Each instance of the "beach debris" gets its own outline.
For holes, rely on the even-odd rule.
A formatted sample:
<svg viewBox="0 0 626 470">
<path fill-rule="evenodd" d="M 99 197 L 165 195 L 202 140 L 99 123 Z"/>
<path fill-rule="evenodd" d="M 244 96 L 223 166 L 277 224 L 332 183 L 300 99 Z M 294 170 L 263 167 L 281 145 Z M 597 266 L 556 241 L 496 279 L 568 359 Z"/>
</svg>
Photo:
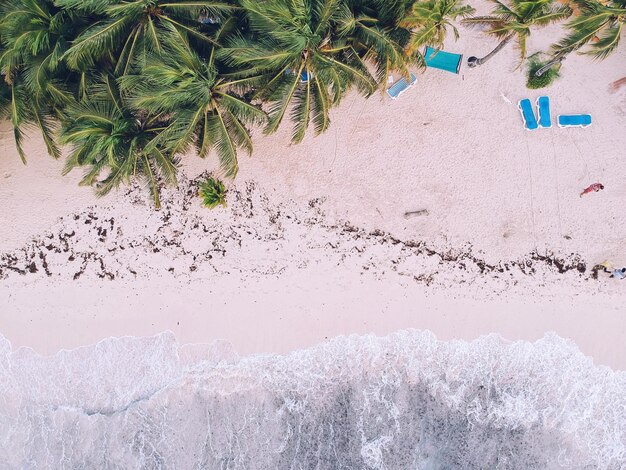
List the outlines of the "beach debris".
<svg viewBox="0 0 626 470">
<path fill-rule="evenodd" d="M 597 273 L 601 270 L 606 273 L 610 274 L 610 278 L 618 279 L 622 279 L 626 278 L 626 267 L 620 268 L 615 268 L 612 262 L 608 261 L 603 261 L 605 262 L 600 263 L 593 267 L 593 273 L 597 280 Z"/>
<path fill-rule="evenodd" d="M 614 267 L 613 263 L 607 260 L 598 265 L 598 267 L 602 269 L 604 272 L 611 273 L 614 268 Z"/>
<path fill-rule="evenodd" d="M 610 273 L 613 266 L 611 262 L 607 260 L 594 266 L 593 267 L 591 271 L 591 277 L 594 279 L 598 279 L 598 272 L 601 271 L 608 273 Z"/>
<path fill-rule="evenodd" d="M 614 93 L 620 89 L 621 87 L 626 86 L 626 77 L 625 77 L 612 82 L 609 86 L 609 92 Z"/>
<path fill-rule="evenodd" d="M 235 271 L 247 276 L 281 275 L 285 265 L 300 269 L 312 263 L 329 263 L 335 266 L 360 266 L 371 275 L 378 276 L 392 272 L 421 284 L 448 287 L 463 282 L 479 283 L 491 292 L 495 281 L 502 288 L 513 287 L 526 276 L 538 276 L 542 279 L 550 273 L 565 274 L 582 282 L 592 278 L 582 257 L 573 253 L 567 256 L 533 251 L 519 258 L 494 261 L 485 260 L 467 244 L 452 250 L 447 241 L 434 245 L 421 240 L 398 238 L 380 229 L 363 228 L 342 220 L 329 219 L 317 204 L 301 204 L 273 201 L 252 182 L 228 190 L 228 205 L 223 216 L 209 217 L 196 201 L 198 186 L 208 175 L 189 181 L 181 176 L 178 187 L 169 189 L 164 193 L 162 211 L 146 213 L 147 200 L 140 185 L 134 189 L 140 201 L 129 196 L 130 206 L 122 211 L 115 205 L 70 214 L 47 231 L 32 239 L 20 248 L 0 254 L 0 283 L 9 278 L 85 280 L 151 279 L 154 275 L 193 280 L 206 279 L 206 275 L 229 276 Z M 309 240 L 316 240 L 316 246 L 330 248 L 322 250 L 311 249 Z M 424 215 L 428 210 L 409 211 Z M 86 244 L 84 240 L 101 240 L 99 242 Z M 258 250 L 269 255 L 259 257 Z"/>
<path fill-rule="evenodd" d="M 589 193 L 594 192 L 599 192 L 599 191 L 604 189 L 604 185 L 600 183 L 596 183 L 592 184 L 586 188 L 581 192 L 580 197 Z"/>
<path fill-rule="evenodd" d="M 598 276 L 598 272 L 602 271 L 610 275 L 610 278 L 618 279 L 622 279 L 626 278 L 626 267 L 620 268 L 615 268 L 612 262 L 607 260 L 594 266 L 592 269 L 592 278 L 597 280 Z"/>
<path fill-rule="evenodd" d="M 511 100 L 502 92 L 500 92 L 500 96 L 505 102 L 509 104 L 513 104 Z"/>
<path fill-rule="evenodd" d="M 404 217 L 405 219 L 409 219 L 414 217 L 426 215 L 429 215 L 429 211 L 426 209 L 420 209 L 422 210 L 412 211 L 408 211 L 404 213 Z"/>
</svg>

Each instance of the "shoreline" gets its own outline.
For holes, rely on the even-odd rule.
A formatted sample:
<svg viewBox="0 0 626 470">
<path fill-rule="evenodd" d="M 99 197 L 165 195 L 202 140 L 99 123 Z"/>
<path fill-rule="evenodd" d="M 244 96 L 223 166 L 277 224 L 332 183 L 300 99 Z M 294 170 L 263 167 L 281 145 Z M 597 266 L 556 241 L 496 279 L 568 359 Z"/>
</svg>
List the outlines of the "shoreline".
<svg viewBox="0 0 626 470">
<path fill-rule="evenodd" d="M 589 278 L 589 270 L 579 256 L 566 263 L 549 259 L 505 262 L 492 266 L 464 251 L 435 250 L 421 243 L 403 241 L 381 231 L 370 232 L 327 215 L 321 199 L 306 205 L 273 202 L 256 184 L 246 183 L 242 189 L 231 188 L 229 207 L 221 212 L 206 211 L 193 197 L 193 180 L 167 192 L 161 212 L 147 212 L 139 188 L 129 192 L 126 202 L 67 215 L 22 251 L 17 250 L 25 276 L 1 268 L 0 303 L 10 308 L 0 310 L 0 330 L 16 347 L 29 346 L 45 354 L 95 343 L 103 338 L 129 335 L 144 337 L 171 330 L 183 345 L 226 339 L 240 354 L 283 353 L 309 347 L 339 335 L 372 333 L 383 335 L 408 328 L 427 329 L 443 340 L 458 339 L 471 340 L 488 333 L 498 333 L 508 340 L 535 340 L 548 331 L 573 339 L 584 354 L 592 356 L 596 363 L 626 371 L 626 353 L 621 346 L 626 329 L 619 307 L 624 298 L 619 281 Z"/>
<path fill-rule="evenodd" d="M 567 299 L 531 300 L 523 296 L 508 296 L 507 300 L 463 299 L 460 294 L 455 298 L 445 291 L 435 294 L 379 281 L 365 282 L 358 286 L 341 286 L 333 290 L 329 284 L 315 285 L 326 290 L 327 297 L 314 299 L 307 293 L 308 302 L 298 302 L 293 299 L 278 300 L 273 293 L 279 284 L 284 287 L 284 280 L 254 284 L 250 294 L 210 291 L 203 285 L 155 286 L 154 282 L 145 286 L 146 294 L 139 294 L 143 286 L 135 285 L 131 295 L 128 285 L 107 286 L 96 289 L 77 285 L 72 288 L 66 285 L 11 291 L 0 289 L 0 302 L 9 299 L 21 306 L 1 318 L 2 333 L 16 349 L 25 346 L 47 356 L 95 343 L 110 337 L 145 337 L 171 330 L 181 344 L 201 344 L 225 340 L 242 356 L 265 354 L 283 354 L 312 347 L 336 336 L 374 334 L 381 337 L 405 329 L 430 330 L 442 341 L 457 339 L 468 341 L 490 334 L 497 334 L 507 341 L 536 341 L 549 331 L 574 342 L 583 354 L 591 357 L 596 365 L 606 365 L 615 370 L 626 370 L 626 352 L 622 346 L 626 330 L 621 312 L 606 298 L 586 296 L 568 303 Z M 390 295 L 383 299 L 371 293 L 382 288 Z"/>
</svg>

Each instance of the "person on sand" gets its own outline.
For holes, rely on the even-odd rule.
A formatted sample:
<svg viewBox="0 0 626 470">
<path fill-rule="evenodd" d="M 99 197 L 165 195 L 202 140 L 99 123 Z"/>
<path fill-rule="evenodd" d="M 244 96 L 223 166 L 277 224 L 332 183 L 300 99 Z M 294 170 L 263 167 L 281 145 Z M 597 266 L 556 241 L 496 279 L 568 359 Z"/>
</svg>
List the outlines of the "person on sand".
<svg viewBox="0 0 626 470">
<path fill-rule="evenodd" d="M 584 189 L 580 196 L 581 197 L 586 194 L 593 192 L 599 192 L 599 191 L 604 189 L 604 185 L 600 183 L 595 183 Z"/>
<path fill-rule="evenodd" d="M 611 274 L 609 278 L 622 279 L 626 278 L 626 267 L 624 268 L 618 269 L 614 269 Z"/>
<path fill-rule="evenodd" d="M 608 260 L 601 263 L 597 266 L 603 268 L 603 271 L 609 273 L 610 273 L 613 268 L 613 264 L 609 261 Z"/>
<path fill-rule="evenodd" d="M 599 271 L 602 271 L 610 274 L 612 269 L 613 269 L 613 264 L 609 261 L 608 260 L 593 266 L 591 276 L 594 279 L 598 279 L 598 275 Z"/>
</svg>

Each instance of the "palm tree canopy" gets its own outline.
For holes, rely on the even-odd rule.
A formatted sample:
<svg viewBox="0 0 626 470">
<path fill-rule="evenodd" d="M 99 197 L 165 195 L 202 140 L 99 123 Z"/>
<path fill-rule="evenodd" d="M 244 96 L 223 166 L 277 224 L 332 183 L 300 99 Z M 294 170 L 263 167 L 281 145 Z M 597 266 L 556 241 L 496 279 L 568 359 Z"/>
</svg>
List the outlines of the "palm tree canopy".
<svg viewBox="0 0 626 470">
<path fill-rule="evenodd" d="M 2 17 L 0 21 L 0 33 L 3 45 L 3 52 L 0 58 L 0 64 L 2 71 L 9 83 L 20 69 L 32 59 L 41 58 L 49 68 L 53 69 L 59 65 L 60 59 L 67 47 L 73 33 L 74 23 L 77 19 L 62 9 L 55 7 L 51 1 L 31 0 L 17 0 L 10 2 L 6 2 L 0 10 Z"/>
<path fill-rule="evenodd" d="M 612 1 L 601 3 L 595 0 L 576 0 L 575 4 L 580 13 L 566 25 L 570 33 L 551 48 L 553 54 L 559 56 L 564 55 L 589 45 L 588 49 L 582 52 L 602 60 L 616 50 L 621 37 L 622 29 L 626 23 L 626 1 Z"/>
<path fill-rule="evenodd" d="M 49 154 L 59 158 L 60 152 L 53 139 L 51 124 L 51 119 L 56 113 L 71 97 L 64 80 L 57 78 L 63 69 L 62 55 L 68 47 L 76 26 L 81 22 L 71 14 L 55 6 L 51 1 L 39 0 L 17 0 L 10 2 L 5 2 L 0 10 L 0 34 L 2 45 L 2 52 L 0 56 L 0 70 L 9 88 L 9 117 L 13 125 L 16 145 L 19 155 L 25 163 L 26 159 L 22 146 L 23 128 L 33 125 L 40 129 Z"/>
<path fill-rule="evenodd" d="M 299 1 L 277 0 L 241 0 L 248 22 L 251 35 L 231 38 L 218 52 L 218 57 L 228 65 L 240 71 L 239 76 L 250 80 L 258 89 L 256 96 L 270 101 L 267 133 L 275 132 L 288 112 L 294 124 L 292 142 L 302 141 L 311 120 L 317 134 L 327 129 L 329 124 L 329 109 L 338 103 L 347 90 L 354 85 L 365 95 L 373 93 L 378 87 L 377 81 L 367 68 L 366 61 L 371 61 L 377 66 L 377 78 L 384 79 L 392 67 L 401 68 L 404 64 L 401 47 L 390 38 L 386 30 L 378 25 L 376 19 L 363 15 L 356 17 L 346 4 L 339 0 L 303 0 Z"/>
<path fill-rule="evenodd" d="M 259 107 L 249 103 L 234 91 L 237 83 L 220 76 L 211 53 L 208 61 L 203 60 L 185 44 L 171 40 L 166 42 L 160 55 L 151 54 L 140 73 L 120 77 L 121 88 L 128 94 L 130 105 L 138 111 L 143 110 L 150 114 L 167 116 L 171 121 L 160 137 L 163 146 L 175 155 L 184 152 L 194 143 L 199 156 L 205 157 L 211 149 L 215 150 L 220 160 L 221 166 L 227 176 L 234 177 L 237 171 L 237 149 L 242 148 L 251 154 L 252 148 L 249 126 L 265 122 L 265 114 Z"/>
<path fill-rule="evenodd" d="M 294 124 L 292 141 L 301 141 L 310 126 L 318 134 L 329 127 L 329 112 L 352 87 L 367 96 L 386 83 L 390 71 L 397 70 L 408 75 L 408 59 L 403 51 L 411 33 L 397 24 L 412 0 L 0 0 L 0 116 L 10 118 L 19 154 L 24 161 L 23 132 L 28 126 L 40 128 L 50 155 L 61 156 L 56 141 L 71 148 L 65 171 L 79 166 L 88 169 L 82 183 L 95 186 L 100 195 L 137 176 L 146 179 L 158 206 L 159 181 L 175 181 L 176 157 L 193 146 L 201 157 L 215 151 L 226 176 L 237 174 L 237 151 L 252 151 L 251 126 L 266 123 L 266 132 L 274 132 L 287 116 Z M 266 101 L 268 115 L 256 100 Z"/>
<path fill-rule="evenodd" d="M 94 15 L 98 15 L 102 18 L 84 31 L 76 40 L 66 54 L 67 62 L 75 69 L 79 69 L 86 64 L 93 66 L 96 61 L 110 54 L 117 76 L 127 73 L 138 55 L 147 51 L 161 52 L 163 46 L 162 37 L 173 30 L 184 41 L 191 37 L 200 42 L 213 43 L 212 39 L 198 30 L 200 16 L 207 15 L 218 18 L 233 10 L 234 6 L 226 2 L 207 0 L 137 0 L 133 1 L 91 0 L 84 2 L 80 0 L 56 0 L 58 5 L 71 9 L 89 12 Z"/>
<path fill-rule="evenodd" d="M 408 55 L 414 55 L 421 46 L 429 45 L 438 48 L 442 47 L 449 28 L 453 31 L 456 40 L 459 36 L 458 30 L 453 23 L 459 18 L 465 18 L 473 14 L 475 10 L 470 6 L 461 4 L 460 0 L 429 0 L 423 1 L 417 0 L 411 7 L 404 18 L 400 22 L 400 26 L 410 29 L 412 33 L 407 49 Z"/>
<path fill-rule="evenodd" d="M 462 23 L 468 26 L 472 26 L 486 28 L 485 32 L 501 40 L 508 38 L 515 38 L 519 48 L 521 61 L 526 57 L 526 41 L 531 32 L 531 28 L 535 26 L 542 27 L 568 18 L 572 13 L 569 7 L 561 5 L 555 5 L 552 0 L 510 0 L 508 4 L 498 0 L 490 0 L 495 4 L 490 16 L 481 16 L 463 19 Z"/>
<path fill-rule="evenodd" d="M 60 141 L 64 144 L 69 144 L 71 148 L 64 171 L 64 175 L 76 167 L 86 167 L 88 170 L 80 184 L 95 186 L 97 195 L 103 196 L 122 183 L 127 183 L 133 178 L 143 178 L 149 187 L 157 209 L 160 205 L 159 196 L 159 177 L 170 183 L 176 183 L 176 159 L 158 144 L 157 138 L 162 125 L 158 116 L 153 116 L 145 112 L 135 113 L 128 108 L 116 85 L 115 79 L 110 76 L 103 76 L 98 84 L 94 86 L 94 92 L 88 101 L 77 101 L 68 106 L 63 120 Z"/>
</svg>

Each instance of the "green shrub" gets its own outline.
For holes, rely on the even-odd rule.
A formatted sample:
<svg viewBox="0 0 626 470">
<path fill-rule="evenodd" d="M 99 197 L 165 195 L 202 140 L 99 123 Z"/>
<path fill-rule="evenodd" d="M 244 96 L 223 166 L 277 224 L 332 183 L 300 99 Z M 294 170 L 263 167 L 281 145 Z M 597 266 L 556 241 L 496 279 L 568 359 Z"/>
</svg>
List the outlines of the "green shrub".
<svg viewBox="0 0 626 470">
<path fill-rule="evenodd" d="M 211 177 L 207 177 L 205 181 L 201 182 L 199 186 L 199 195 L 202 199 L 202 202 L 205 207 L 212 209 L 219 205 L 226 207 L 226 189 L 223 183 L 218 179 Z"/>
<path fill-rule="evenodd" d="M 547 61 L 542 61 L 536 54 L 528 59 L 527 86 L 530 89 L 538 89 L 547 87 L 550 85 L 560 76 L 559 71 L 562 64 L 558 63 L 554 65 L 546 71 L 538 78 L 535 74 L 536 72 L 549 62 Z"/>
</svg>

